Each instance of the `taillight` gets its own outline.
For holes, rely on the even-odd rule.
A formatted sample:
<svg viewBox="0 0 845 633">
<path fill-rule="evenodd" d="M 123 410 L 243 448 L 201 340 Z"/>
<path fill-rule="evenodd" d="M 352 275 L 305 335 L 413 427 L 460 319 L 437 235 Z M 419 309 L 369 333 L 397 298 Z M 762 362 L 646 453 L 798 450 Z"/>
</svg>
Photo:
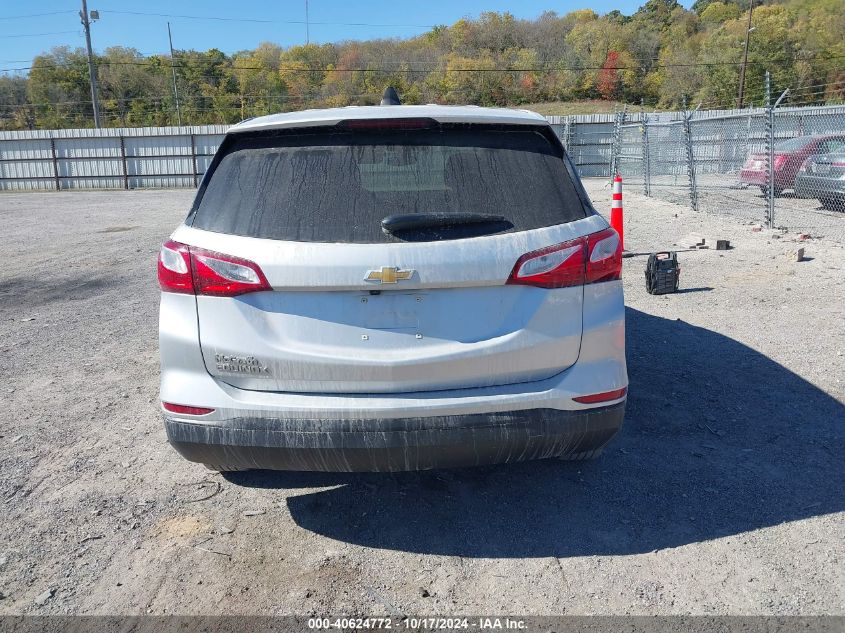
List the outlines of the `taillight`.
<svg viewBox="0 0 845 633">
<path fill-rule="evenodd" d="M 507 281 L 510 285 L 527 285 L 545 288 L 560 288 L 620 279 L 622 265 L 621 246 L 618 235 L 613 229 L 609 228 L 581 238 L 527 253 L 518 259 Z"/>
<path fill-rule="evenodd" d="M 583 238 L 574 240 L 527 253 L 519 258 L 514 267 L 507 282 L 509 284 L 529 285 L 547 288 L 558 288 L 584 284 L 584 257 L 585 243 Z"/>
<path fill-rule="evenodd" d="M 194 294 L 194 287 L 191 272 L 190 252 L 188 246 L 168 239 L 162 246 L 158 261 L 158 277 L 161 290 L 168 292 Z"/>
<path fill-rule="evenodd" d="M 222 296 L 230 297 L 256 291 L 271 290 L 270 286 L 258 265 L 248 260 L 192 247 L 190 248 L 195 290 L 197 295 Z"/>
<path fill-rule="evenodd" d="M 205 415 L 213 412 L 216 409 L 177 404 L 166 402 L 162 402 L 162 406 L 166 411 L 179 414 L 188 415 Z"/>
<path fill-rule="evenodd" d="M 586 236 L 587 248 L 589 254 L 586 263 L 586 283 L 594 283 L 620 279 L 622 268 L 622 253 L 621 242 L 617 233 L 613 228 L 608 229 Z"/>
<path fill-rule="evenodd" d="M 258 265 L 248 260 L 195 247 L 191 247 L 174 241 L 168 241 L 162 246 L 158 263 L 158 274 L 160 286 L 163 291 L 211 296 L 233 297 L 247 293 L 272 289 Z"/>
<path fill-rule="evenodd" d="M 775 155 L 774 160 L 773 167 L 776 172 L 781 169 L 787 160 L 787 155 Z"/>
</svg>

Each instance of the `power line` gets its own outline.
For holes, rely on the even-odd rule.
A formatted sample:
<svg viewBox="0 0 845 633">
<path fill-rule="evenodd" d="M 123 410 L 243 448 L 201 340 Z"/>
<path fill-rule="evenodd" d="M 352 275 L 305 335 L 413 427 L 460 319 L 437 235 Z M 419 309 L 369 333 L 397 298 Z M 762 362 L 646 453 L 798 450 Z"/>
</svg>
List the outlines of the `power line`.
<svg viewBox="0 0 845 633">
<path fill-rule="evenodd" d="M 233 93 L 221 96 L 228 102 L 222 107 L 238 108 L 241 100 L 249 102 L 264 101 L 268 102 L 317 101 L 326 97 L 319 93 L 310 93 L 299 95 L 269 93 L 241 94 Z M 76 100 L 72 101 L 14 104 L 0 104 L 0 110 L 4 109 L 23 110 L 21 109 L 66 106 L 87 106 L 92 104 L 91 100 Z M 106 102 L 119 102 L 124 104 L 139 101 L 149 101 L 150 107 L 165 106 L 172 103 L 172 95 L 149 95 L 130 97 L 119 97 L 105 98 Z M 203 106 L 198 103 L 221 99 L 220 95 L 188 95 L 195 103 L 189 102 L 184 108 L 189 111 L 194 112 L 202 111 L 211 112 L 219 110 L 217 106 Z M 346 93 L 340 95 L 350 99 L 370 98 L 375 99 L 380 97 L 381 91 Z M 449 95 L 459 95 L 472 93 L 470 88 L 450 90 Z M 107 116 L 119 116 L 109 112 Z"/>
<path fill-rule="evenodd" d="M 0 38 L 15 38 L 36 37 L 52 35 L 56 35 L 74 33 L 78 33 L 78 30 L 73 30 L 71 31 L 60 31 L 56 32 L 36 33 L 26 34 L 4 35 L 0 35 Z"/>
<path fill-rule="evenodd" d="M 426 73 L 437 71 L 456 73 L 504 73 L 523 72 L 550 73 L 568 71 L 577 72 L 599 70 L 628 70 L 643 71 L 643 66 L 620 66 L 608 69 L 603 66 L 560 66 L 501 68 L 444 68 L 442 62 L 419 62 L 432 64 L 432 68 L 411 69 L 402 67 L 408 62 L 395 62 L 395 68 L 371 67 L 338 68 L 330 65 L 317 65 L 304 67 L 294 66 L 281 66 L 277 69 L 264 66 L 235 66 L 230 64 L 220 65 L 221 69 L 236 71 L 257 70 L 295 72 L 385 72 Z M 696 62 L 679 64 L 654 64 L 649 68 L 686 68 L 732 66 L 739 66 L 743 62 Z M 140 61 L 110 61 L 101 59 L 97 61 L 97 66 L 106 65 L 155 66 L 150 60 Z M 11 72 L 38 68 L 63 67 L 68 64 L 54 63 L 44 63 L 37 65 L 22 67 L 0 69 L 0 72 Z M 767 60 L 749 61 L 748 64 L 760 66 L 791 62 L 793 58 L 772 58 Z M 823 56 L 816 55 L 810 59 L 826 61 L 845 58 L 845 55 Z M 176 64 L 176 68 L 192 68 L 189 64 Z M 206 60 L 198 59 L 199 64 Z"/>
<path fill-rule="evenodd" d="M 21 15 L 9 16 L 0 16 L 0 20 L 8 20 L 23 19 L 35 17 L 40 17 L 72 13 L 76 12 L 73 10 L 65 10 L 61 11 L 57 11 L 41 13 Z"/>
<path fill-rule="evenodd" d="M 242 99 L 251 100 L 283 101 L 312 100 L 324 98 L 325 94 L 311 93 L 300 95 L 267 93 L 231 93 L 224 95 L 204 95 L 200 94 L 188 95 L 195 100 L 204 100 L 224 98 L 235 104 Z M 172 99 L 172 94 L 144 95 L 130 97 L 110 97 L 105 101 L 116 101 L 125 103 L 137 101 L 150 101 L 152 105 L 162 104 Z M 48 107 L 55 106 L 90 105 L 91 100 L 77 100 L 73 101 L 15 104 L 0 104 L 0 108 Z M 701 102 L 701 106 L 707 109 L 722 109 L 735 110 L 735 100 L 725 95 L 724 98 L 705 100 Z M 349 98 L 376 97 L 380 96 L 380 90 L 371 92 L 344 93 L 340 96 Z M 467 94 L 473 91 L 469 88 L 449 90 L 449 94 Z M 837 81 L 824 84 L 817 84 L 818 92 L 822 92 L 828 87 L 837 85 Z M 763 92 L 754 93 L 752 101 L 763 102 Z M 805 88 L 790 88 L 790 96 L 802 92 Z M 214 108 L 204 108 L 197 106 L 187 106 L 195 110 L 214 110 Z M 640 103 L 630 103 L 628 107 L 635 108 L 639 107 Z M 657 108 L 657 102 L 646 105 L 653 108 Z"/>
<path fill-rule="evenodd" d="M 794 88 L 790 88 L 790 94 L 799 93 L 806 91 L 813 91 L 820 88 L 825 89 L 832 86 L 840 86 L 845 90 L 845 82 L 839 81 L 834 81 L 821 84 L 810 85 L 806 86 L 799 86 Z"/>
<path fill-rule="evenodd" d="M 246 18 L 238 18 L 214 16 L 204 16 L 141 12 L 133 11 L 101 10 L 102 13 L 155 17 L 230 22 L 303 25 L 309 24 L 314 25 L 360 27 L 392 27 L 415 28 L 434 28 L 436 25 L 410 24 L 390 24 L 368 23 L 330 22 L 323 22 L 300 20 L 289 20 Z"/>
<path fill-rule="evenodd" d="M 263 99 L 272 101 L 283 100 L 290 101 L 294 100 L 317 99 L 324 98 L 323 94 L 311 93 L 304 95 L 292 95 L 288 94 L 278 95 L 269 93 L 256 93 L 246 94 L 230 93 L 223 95 L 188 95 L 194 99 L 201 99 L 205 100 L 225 98 L 234 101 L 242 99 Z M 90 105 L 92 100 L 76 100 L 72 101 L 63 101 L 36 103 L 10 104 L 0 104 L 0 108 L 44 107 L 74 105 Z M 130 102 L 148 100 L 152 102 L 163 102 L 172 99 L 171 93 L 164 95 L 143 95 L 131 97 L 106 97 L 106 101 Z M 359 93 L 344 93 L 340 96 L 351 98 L 372 97 L 380 97 L 381 91 Z M 461 93 L 469 93 L 470 89 L 461 89 L 450 92 Z"/>
</svg>

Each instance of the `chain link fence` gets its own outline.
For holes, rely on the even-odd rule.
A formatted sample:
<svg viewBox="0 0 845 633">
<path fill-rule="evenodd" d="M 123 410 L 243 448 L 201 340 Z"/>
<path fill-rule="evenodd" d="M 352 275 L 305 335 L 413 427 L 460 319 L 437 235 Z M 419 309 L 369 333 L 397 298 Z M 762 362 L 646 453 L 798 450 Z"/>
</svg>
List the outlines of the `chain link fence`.
<svg viewBox="0 0 845 633">
<path fill-rule="evenodd" d="M 726 111 L 644 113 L 623 111 L 613 114 L 548 117 L 582 176 L 611 179 L 617 171 L 623 175 L 628 190 L 705 212 L 731 215 L 747 222 L 845 241 L 845 106 L 782 108 L 775 105 L 768 108 Z M 54 190 L 84 188 L 193 187 L 199 181 L 228 127 L 224 126 L 90 130 L 48 130 L 0 132 L 0 190 Z"/>
<path fill-rule="evenodd" d="M 730 215 L 751 223 L 845 241 L 845 106 L 779 109 L 776 105 L 768 108 L 723 114 L 691 112 L 679 113 L 677 120 L 652 119 L 646 114 L 636 124 L 617 120 L 611 163 L 625 179 L 628 189 L 704 212 Z"/>
<path fill-rule="evenodd" d="M 643 122 L 646 141 L 641 151 L 646 154 L 649 167 L 649 178 L 646 184 L 652 196 L 677 204 L 691 204 L 691 190 L 686 158 L 685 129 L 682 121 L 654 124 Z"/>
</svg>

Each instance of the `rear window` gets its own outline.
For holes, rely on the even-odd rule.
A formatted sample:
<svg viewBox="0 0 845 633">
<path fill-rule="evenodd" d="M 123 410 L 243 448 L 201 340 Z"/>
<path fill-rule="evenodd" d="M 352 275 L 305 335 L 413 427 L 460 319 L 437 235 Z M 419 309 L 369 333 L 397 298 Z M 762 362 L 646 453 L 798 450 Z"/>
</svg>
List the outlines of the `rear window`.
<svg viewBox="0 0 845 633">
<path fill-rule="evenodd" d="M 521 126 L 437 125 L 423 129 L 403 130 L 348 130 L 338 127 L 278 132 L 263 136 L 231 136 L 220 150 L 194 206 L 193 227 L 242 236 L 293 241 L 374 243 L 404 240 L 425 241 L 533 229 L 577 220 L 587 215 L 559 146 L 546 129 Z M 384 217 L 402 214 L 484 214 L 502 217 L 502 222 L 396 235 L 381 229 Z"/>
<path fill-rule="evenodd" d="M 796 151 L 802 149 L 812 141 L 814 137 L 810 136 L 805 136 L 803 137 L 799 137 L 792 139 L 775 143 L 774 150 L 783 152 Z"/>
</svg>

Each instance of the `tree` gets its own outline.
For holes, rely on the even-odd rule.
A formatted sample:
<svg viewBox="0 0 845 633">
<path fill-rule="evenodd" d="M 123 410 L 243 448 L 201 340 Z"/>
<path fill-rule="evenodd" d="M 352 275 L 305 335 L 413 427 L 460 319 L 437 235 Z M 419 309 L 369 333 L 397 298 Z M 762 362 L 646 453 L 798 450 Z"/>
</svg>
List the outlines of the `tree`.
<svg viewBox="0 0 845 633">
<path fill-rule="evenodd" d="M 132 48 L 112 47 L 105 50 L 100 62 L 98 72 L 100 92 L 100 101 L 103 117 L 108 121 L 112 121 L 124 126 L 139 126 L 155 124 L 160 118 L 156 115 L 162 112 L 170 123 L 165 111 L 172 109 L 174 113 L 172 124 L 176 122 L 171 85 L 159 58 L 146 60 L 138 50 Z"/>
<path fill-rule="evenodd" d="M 284 110 L 287 92 L 279 72 L 283 50 L 278 45 L 263 42 L 255 51 L 235 53 L 230 71 L 237 89 L 238 97 L 239 118 L 242 120 L 247 118 Z"/>
<path fill-rule="evenodd" d="M 533 20 L 518 19 L 508 12 L 487 12 L 404 39 L 378 39 L 284 48 L 266 41 L 254 49 L 228 54 L 216 49 L 176 51 L 174 60 L 162 55 L 143 57 L 135 48 L 111 47 L 95 57 L 100 79 L 101 108 L 106 125 L 168 125 L 176 123 L 170 64 L 175 66 L 184 123 L 230 123 L 261 114 L 305 108 L 377 103 L 386 85 L 396 86 L 406 103 L 466 103 L 508 106 L 552 100 L 605 99 L 675 108 L 685 101 L 722 108 L 735 103 L 750 0 L 697 0 L 690 11 L 674 0 L 648 0 L 630 17 L 614 9 L 604 16 L 586 8 L 561 15 L 549 10 Z M 775 94 L 789 86 L 791 104 L 841 103 L 845 98 L 845 39 L 845 15 L 841 0 L 756 0 L 745 93 L 749 102 L 762 102 L 764 74 L 769 69 Z M 58 47 L 34 58 L 29 75 L 0 77 L 0 128 L 89 127 L 93 122 L 87 62 L 84 50 Z"/>
<path fill-rule="evenodd" d="M 708 25 L 718 25 L 724 22 L 738 18 L 740 14 L 740 10 L 737 4 L 731 3 L 725 3 L 718 1 L 714 1 L 709 4 L 706 9 L 699 14 L 702 22 Z"/>
<path fill-rule="evenodd" d="M 87 59 L 84 49 L 63 46 L 53 48 L 50 52 L 34 58 L 27 86 L 28 99 L 35 113 L 36 122 L 39 127 L 93 127 L 93 109 L 91 101 Z"/>
<path fill-rule="evenodd" d="M 19 76 L 0 76 L 0 129 L 13 129 L 23 127 L 33 127 L 35 123 L 34 114 L 31 109 L 27 107 L 27 78 Z"/>
<path fill-rule="evenodd" d="M 619 95 L 621 83 L 621 78 L 618 70 L 619 58 L 619 52 L 612 50 L 608 52 L 606 60 L 598 76 L 597 85 L 597 89 L 604 99 L 609 100 L 615 100 Z"/>
</svg>

